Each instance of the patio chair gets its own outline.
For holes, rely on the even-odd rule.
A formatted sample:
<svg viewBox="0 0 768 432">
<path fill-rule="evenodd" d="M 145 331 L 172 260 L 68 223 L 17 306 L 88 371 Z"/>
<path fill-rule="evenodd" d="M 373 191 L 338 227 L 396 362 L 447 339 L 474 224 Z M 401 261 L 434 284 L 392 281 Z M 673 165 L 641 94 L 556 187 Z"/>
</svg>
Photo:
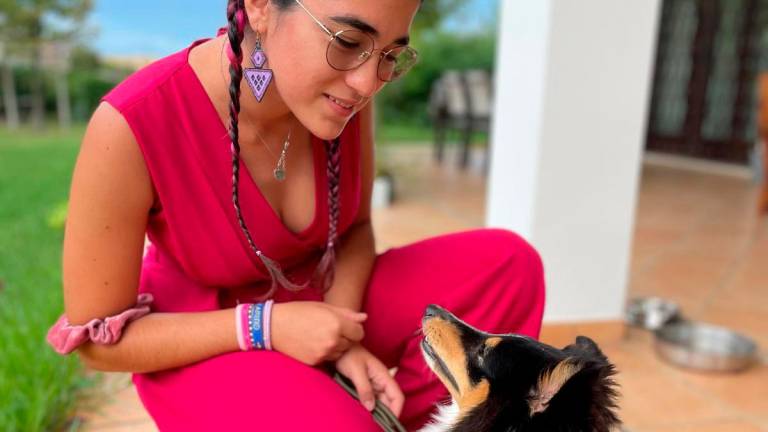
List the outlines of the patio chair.
<svg viewBox="0 0 768 432">
<path fill-rule="evenodd" d="M 429 113 L 432 120 L 435 134 L 434 151 L 434 157 L 439 162 L 443 161 L 446 135 L 449 129 L 458 129 L 461 133 L 461 156 L 459 160 L 461 168 L 466 168 L 469 160 L 469 150 L 473 131 L 489 131 L 492 106 L 492 81 L 489 71 L 476 69 L 462 71 L 454 70 L 446 71 L 432 86 L 429 103 Z"/>
</svg>

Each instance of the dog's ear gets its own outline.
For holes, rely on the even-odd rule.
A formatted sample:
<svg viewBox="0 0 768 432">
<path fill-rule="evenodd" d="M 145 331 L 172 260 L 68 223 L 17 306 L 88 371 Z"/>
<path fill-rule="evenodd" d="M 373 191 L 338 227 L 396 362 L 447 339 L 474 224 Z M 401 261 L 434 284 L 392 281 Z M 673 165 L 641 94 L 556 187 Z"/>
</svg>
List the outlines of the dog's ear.
<svg viewBox="0 0 768 432">
<path fill-rule="evenodd" d="M 546 410 L 552 398 L 556 395 L 569 379 L 581 370 L 582 365 L 569 358 L 567 358 L 558 363 L 551 369 L 542 373 L 534 387 L 530 390 L 528 398 L 529 412 L 530 416 L 543 412 Z"/>
<path fill-rule="evenodd" d="M 587 358 L 601 359 L 599 360 L 607 361 L 607 357 L 602 352 L 594 341 L 588 337 L 584 336 L 577 336 L 575 343 L 567 346 L 563 350 L 564 353 L 578 357 L 583 357 L 582 353 L 588 354 Z"/>
<path fill-rule="evenodd" d="M 592 402 L 590 416 L 592 420 L 593 431 L 606 431 L 613 430 L 616 425 L 621 423 L 616 413 L 618 396 L 618 386 L 613 378 L 616 374 L 616 368 L 607 358 L 592 339 L 585 336 L 578 336 L 574 344 L 567 346 L 562 352 L 578 360 L 582 366 L 578 374 L 590 382 Z"/>
</svg>

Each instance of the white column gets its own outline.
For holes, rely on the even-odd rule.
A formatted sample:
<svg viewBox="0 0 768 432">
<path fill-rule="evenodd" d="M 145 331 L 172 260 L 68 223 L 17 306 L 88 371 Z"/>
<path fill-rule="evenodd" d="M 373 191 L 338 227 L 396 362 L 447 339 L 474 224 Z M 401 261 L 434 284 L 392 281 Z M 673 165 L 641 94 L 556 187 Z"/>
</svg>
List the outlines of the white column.
<svg viewBox="0 0 768 432">
<path fill-rule="evenodd" d="M 496 99 L 491 138 L 492 160 L 488 191 L 487 225 L 512 229 L 527 238 L 540 252 L 544 261 L 548 288 L 545 320 L 549 322 L 621 319 L 625 299 L 634 215 L 656 40 L 659 0 L 502 0 L 496 74 Z"/>
</svg>

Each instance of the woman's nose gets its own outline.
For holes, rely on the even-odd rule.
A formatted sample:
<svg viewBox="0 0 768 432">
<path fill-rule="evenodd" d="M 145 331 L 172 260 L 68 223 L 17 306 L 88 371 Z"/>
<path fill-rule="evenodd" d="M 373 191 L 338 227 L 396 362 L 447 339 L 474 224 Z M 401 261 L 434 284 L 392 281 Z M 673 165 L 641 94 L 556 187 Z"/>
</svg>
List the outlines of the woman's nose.
<svg viewBox="0 0 768 432">
<path fill-rule="evenodd" d="M 384 83 L 379 79 L 378 74 L 379 52 L 374 52 L 364 63 L 357 68 L 347 72 L 346 80 L 348 85 L 354 89 L 361 96 L 365 98 L 370 98 L 381 88 Z"/>
</svg>

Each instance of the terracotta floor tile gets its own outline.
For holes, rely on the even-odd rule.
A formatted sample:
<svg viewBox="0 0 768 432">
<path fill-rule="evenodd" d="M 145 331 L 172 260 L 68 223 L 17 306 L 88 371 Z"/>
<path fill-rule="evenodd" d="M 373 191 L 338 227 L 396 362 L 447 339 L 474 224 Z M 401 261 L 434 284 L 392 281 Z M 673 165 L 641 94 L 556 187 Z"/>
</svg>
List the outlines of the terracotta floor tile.
<svg viewBox="0 0 768 432">
<path fill-rule="evenodd" d="M 131 422 L 131 421 L 115 423 L 107 425 L 91 425 L 81 430 L 91 432 L 155 432 L 159 430 L 151 420 L 146 420 L 142 421 Z"/>
<path fill-rule="evenodd" d="M 621 405 L 621 418 L 626 423 L 630 430 L 664 426 L 670 424 L 683 424 L 687 422 L 694 422 L 715 421 L 721 419 L 728 414 L 727 410 L 717 401 L 708 396 L 696 391 L 678 380 L 652 372 L 641 372 L 637 373 L 626 371 L 618 375 L 617 380 L 621 387 L 622 396 Z"/>
<path fill-rule="evenodd" d="M 729 263 L 726 257 L 720 257 L 687 250 L 675 250 L 657 256 L 654 262 L 638 274 L 631 275 L 630 288 L 630 295 L 654 295 L 663 297 L 678 303 L 682 310 L 699 310 L 707 294 L 717 289 L 729 273 Z"/>
<path fill-rule="evenodd" d="M 718 302 L 724 300 L 731 304 L 751 308 L 758 308 L 768 313 L 768 250 L 763 254 L 754 250 L 743 261 L 738 264 L 730 284 L 722 289 L 718 294 L 717 298 Z"/>
<path fill-rule="evenodd" d="M 673 425 L 661 427 L 634 429 L 630 432 L 764 432 L 768 431 L 765 427 L 753 422 L 738 420 L 717 420 L 698 423 L 692 422 L 682 425 Z"/>
<path fill-rule="evenodd" d="M 758 365 L 743 372 L 734 374 L 694 373 L 693 372 L 681 374 L 682 379 L 693 387 L 712 395 L 725 406 L 729 407 L 735 412 L 768 422 L 768 365 Z"/>
<path fill-rule="evenodd" d="M 105 373 L 102 385 L 97 391 L 90 395 L 91 399 L 82 405 L 78 416 L 85 420 L 83 431 L 104 430 L 113 430 L 123 428 L 128 428 L 122 430 L 155 430 L 154 424 L 144 409 L 130 380 L 130 374 L 118 373 Z M 148 422 L 149 429 L 142 425 Z"/>
</svg>

